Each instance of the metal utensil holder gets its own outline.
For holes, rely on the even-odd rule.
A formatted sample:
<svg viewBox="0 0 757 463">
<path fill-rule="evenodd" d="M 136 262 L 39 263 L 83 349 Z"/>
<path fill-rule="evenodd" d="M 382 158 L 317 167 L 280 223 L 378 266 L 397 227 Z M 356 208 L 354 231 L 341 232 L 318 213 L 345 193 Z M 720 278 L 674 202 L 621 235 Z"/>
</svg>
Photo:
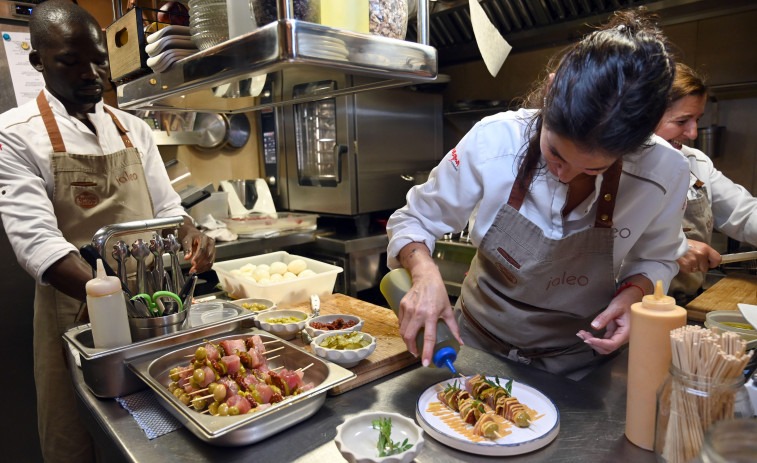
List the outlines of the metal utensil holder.
<svg viewBox="0 0 757 463">
<path fill-rule="evenodd" d="M 108 225 L 101 228 L 95 233 L 92 240 L 92 244 L 97 250 L 101 256 L 106 256 L 106 251 L 105 246 L 110 239 L 114 237 L 133 233 L 153 231 L 158 231 L 166 229 L 173 229 L 174 233 L 178 234 L 178 228 L 184 224 L 184 217 L 180 216 L 169 217 L 127 222 Z M 134 309 L 133 303 L 129 300 L 129 296 L 125 293 L 125 297 L 127 304 L 127 309 L 130 308 L 129 313 L 136 314 L 142 312 Z"/>
<path fill-rule="evenodd" d="M 169 228 L 177 229 L 184 224 L 184 217 L 179 216 L 169 217 L 127 222 L 109 225 L 103 227 L 98 230 L 93 237 L 92 243 L 101 255 L 105 255 L 105 246 L 108 240 L 113 237 L 136 232 L 146 231 L 161 230 Z"/>
</svg>

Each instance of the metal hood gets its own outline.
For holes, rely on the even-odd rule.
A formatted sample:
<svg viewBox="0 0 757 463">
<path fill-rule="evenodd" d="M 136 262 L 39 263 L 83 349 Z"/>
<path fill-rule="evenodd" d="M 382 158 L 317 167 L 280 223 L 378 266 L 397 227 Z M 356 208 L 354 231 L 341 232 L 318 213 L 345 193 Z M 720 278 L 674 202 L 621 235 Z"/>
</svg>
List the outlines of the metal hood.
<svg viewBox="0 0 757 463">
<path fill-rule="evenodd" d="M 503 36 L 513 47 L 513 52 L 563 45 L 574 41 L 608 18 L 614 11 L 641 6 L 657 14 L 663 26 L 671 24 L 693 21 L 738 12 L 757 9 L 757 2 L 752 0 L 538 0 L 479 0 L 488 17 Z M 438 52 L 440 66 L 481 59 L 471 25 L 469 0 L 432 0 L 429 19 L 430 43 Z M 407 40 L 416 41 L 415 21 L 410 21 Z"/>
</svg>

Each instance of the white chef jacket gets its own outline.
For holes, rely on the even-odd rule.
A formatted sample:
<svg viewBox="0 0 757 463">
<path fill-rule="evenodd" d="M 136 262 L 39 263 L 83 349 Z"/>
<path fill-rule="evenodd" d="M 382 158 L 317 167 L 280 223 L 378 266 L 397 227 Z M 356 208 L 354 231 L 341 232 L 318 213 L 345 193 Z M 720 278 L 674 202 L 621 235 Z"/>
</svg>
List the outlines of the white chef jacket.
<svg viewBox="0 0 757 463">
<path fill-rule="evenodd" d="M 692 175 L 690 180 L 688 198 L 695 199 L 699 190 L 693 186 L 697 179 L 703 182 L 707 191 L 708 201 L 713 213 L 713 227 L 734 239 L 757 245 L 757 199 L 742 186 L 733 182 L 715 167 L 711 159 L 703 152 L 691 147 L 683 146 L 681 152 L 688 161 Z"/>
<path fill-rule="evenodd" d="M 426 183 L 414 187 L 407 193 L 407 204 L 392 215 L 386 225 L 390 241 L 388 247 L 388 267 L 393 268 L 401 266 L 397 257 L 400 250 L 411 242 L 423 242 L 433 252 L 436 239 L 447 233 L 462 230 L 474 210 L 477 214 L 469 230 L 472 243 L 478 246 L 509 196 L 528 138 L 526 133 L 528 121 L 534 114 L 533 110 L 522 109 L 516 112 L 505 112 L 482 119 L 431 172 Z M 615 276 L 620 281 L 631 275 L 642 274 L 652 281 L 662 280 L 666 288 L 678 269 L 676 259 L 686 252 L 687 245 L 681 226 L 689 177 L 689 166 L 664 140 L 654 135 L 647 143 L 651 146 L 623 158 L 623 174 L 620 180 L 613 217 L 615 234 L 613 256 Z M 602 175 L 597 175 L 594 192 L 564 218 L 561 214 L 567 199 L 568 185 L 562 183 L 546 168 L 534 178 L 520 210 L 521 214 L 535 224 L 551 239 L 559 239 L 593 226 Z"/>
<path fill-rule="evenodd" d="M 21 106 L 0 114 L 0 212 L 5 230 L 20 264 L 39 282 L 45 284 L 42 277 L 47 268 L 70 252 L 79 252 L 74 245 L 65 240 L 57 225 L 52 203 L 54 185 L 51 159 L 52 147 L 35 99 Z M 149 126 L 137 117 L 109 106 L 109 108 L 128 132 L 129 138 L 141 157 L 149 190 L 153 203 L 155 217 L 187 215 L 180 203 L 180 198 L 172 187 Z M 80 121 L 68 114 L 62 103 L 46 90 L 44 90 L 61 132 L 67 151 L 71 153 L 110 153 L 126 148 L 117 128 L 101 101 L 95 105 L 95 112 L 87 115 L 96 129 L 96 134 Z"/>
</svg>

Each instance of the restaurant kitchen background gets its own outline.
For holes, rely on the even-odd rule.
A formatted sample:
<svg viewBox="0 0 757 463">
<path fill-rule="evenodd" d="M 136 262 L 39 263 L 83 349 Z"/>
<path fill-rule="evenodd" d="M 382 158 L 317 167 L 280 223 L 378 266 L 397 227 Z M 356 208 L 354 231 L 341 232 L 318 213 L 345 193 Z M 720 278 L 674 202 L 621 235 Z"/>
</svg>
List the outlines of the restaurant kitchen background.
<svg viewBox="0 0 757 463">
<path fill-rule="evenodd" d="M 448 1 L 431 1 L 431 42 L 439 51 L 439 73 L 449 76 L 449 82 L 424 86 L 422 91 L 431 94 L 427 118 L 440 118 L 441 130 L 424 146 L 415 149 L 420 162 L 407 167 L 421 171 L 420 165 L 440 159 L 478 119 L 509 107 L 513 99 L 526 93 L 551 56 L 587 30 L 586 21 L 597 24 L 613 9 L 644 4 L 660 13 L 664 31 L 679 50 L 678 55 L 683 62 L 705 73 L 711 93 L 700 128 L 721 127 L 712 149 L 704 151 L 713 157 L 716 167 L 734 181 L 757 194 L 757 100 L 757 48 L 753 47 L 753 25 L 757 23 L 757 3 L 746 0 L 724 2 L 713 0 L 537 2 L 552 7 L 547 12 L 533 8 L 510 17 L 507 0 L 485 0 L 481 2 L 490 17 L 514 48 L 495 78 L 490 75 L 481 59 L 471 32 L 466 0 Z M 12 432 L 4 433 L 0 441 L 8 461 L 42 461 L 38 448 L 32 369 L 31 341 L 34 283 L 17 263 L 3 231 L 0 235 L 0 289 L 4 302 L 0 328 L 0 346 L 13 355 L 14 381 L 5 383 L 4 390 L 14 398 L 7 403 L 6 415 L 13 418 Z M 263 178 L 267 176 L 264 160 L 260 112 L 245 113 L 251 127 L 249 139 L 241 147 L 233 148 L 228 145 L 211 149 L 170 141 L 158 147 L 165 162 L 177 160 L 189 170 L 193 185 L 213 184 L 216 189 L 222 180 Z M 0 32 L 28 32 L 23 17 L 14 16 L 12 9 L 25 3 L 1 1 Z M 104 28 L 113 22 L 116 9 L 110 2 L 98 0 L 78 0 L 79 4 L 90 11 Z M 15 98 L 6 84 L 0 91 L 0 112 L 15 106 Z M 0 47 L 0 75 L 8 82 L 9 67 L 5 50 Z M 163 3 L 147 0 L 136 3 L 148 7 L 156 7 Z M 407 40 L 416 40 L 412 18 Z M 115 106 L 115 93 L 110 91 L 105 100 Z M 729 244 L 722 238 L 718 249 L 724 252 Z M 592 12 L 578 9 L 579 4 L 592 6 Z M 393 143 L 402 144 L 408 140 L 394 138 Z M 124 11 L 128 2 L 123 0 L 121 7 Z M 155 133 L 166 139 L 163 130 Z M 413 183 L 405 180 L 405 189 Z"/>
</svg>

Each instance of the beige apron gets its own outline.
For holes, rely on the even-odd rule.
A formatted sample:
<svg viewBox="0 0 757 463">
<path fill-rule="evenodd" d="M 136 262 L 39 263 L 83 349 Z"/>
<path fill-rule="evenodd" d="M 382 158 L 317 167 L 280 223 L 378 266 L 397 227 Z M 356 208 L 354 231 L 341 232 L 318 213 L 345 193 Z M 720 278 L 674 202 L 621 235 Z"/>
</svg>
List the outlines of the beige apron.
<svg viewBox="0 0 757 463">
<path fill-rule="evenodd" d="M 53 205 L 59 228 L 66 239 L 78 248 L 90 242 L 95 232 L 104 225 L 153 218 L 153 208 L 139 153 L 131 144 L 124 128 L 109 110 L 127 148 L 110 154 L 67 154 L 59 128 L 45 95 L 42 91 L 36 99 L 53 148 L 51 159 L 54 180 Z M 34 367 L 37 396 L 38 425 L 43 455 L 46 462 L 60 461 L 83 462 L 93 458 L 93 447 L 87 431 L 79 419 L 72 385 L 66 363 L 61 336 L 67 327 L 76 322 L 77 315 L 84 304 L 48 286 L 37 284 L 35 293 L 34 332 Z"/>
<path fill-rule="evenodd" d="M 519 213 L 530 182 L 522 189 L 516 182 L 507 204 L 501 208 L 479 247 L 464 282 L 458 305 L 457 317 L 465 343 L 511 359 L 559 374 L 568 374 L 597 360 L 598 355 L 575 335 L 580 330 L 589 330 L 591 322 L 613 297 L 616 289 L 613 267 L 613 237 L 612 220 L 622 161 L 617 161 L 603 176 L 594 227 L 557 240 L 546 237 L 540 228 Z"/>
<path fill-rule="evenodd" d="M 710 244 L 712 240 L 714 217 L 709 201 L 707 189 L 703 182 L 690 173 L 695 181 L 692 188 L 696 195 L 695 199 L 687 200 L 687 203 L 682 223 L 683 231 L 687 238 Z M 675 298 L 678 305 L 684 306 L 698 295 L 699 291 L 703 284 L 707 269 L 702 271 L 687 274 L 680 271 L 672 281 L 668 293 Z"/>
</svg>

